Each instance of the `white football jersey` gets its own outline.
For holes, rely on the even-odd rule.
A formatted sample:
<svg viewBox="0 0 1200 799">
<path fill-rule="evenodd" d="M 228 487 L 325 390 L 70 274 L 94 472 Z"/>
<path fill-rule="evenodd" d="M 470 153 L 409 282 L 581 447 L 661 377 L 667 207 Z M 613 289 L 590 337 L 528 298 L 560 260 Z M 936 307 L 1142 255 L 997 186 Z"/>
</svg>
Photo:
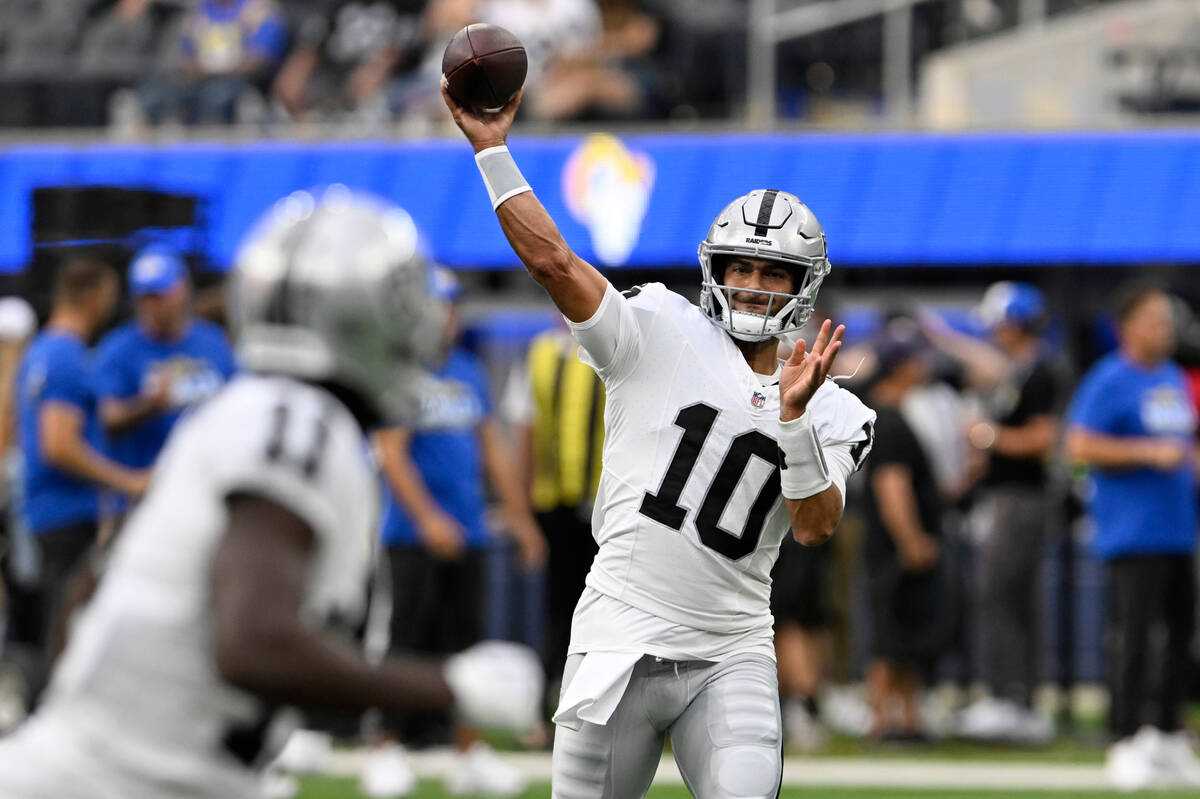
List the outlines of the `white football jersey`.
<svg viewBox="0 0 1200 799">
<path fill-rule="evenodd" d="M 751 646 L 770 653 L 772 619 L 769 608 L 771 571 L 790 521 L 780 490 L 778 445 L 779 379 L 755 374 L 732 339 L 694 305 L 661 284 L 647 284 L 621 294 L 609 286 L 599 311 L 589 320 L 570 326 L 581 345 L 581 356 L 596 368 L 607 389 L 603 467 L 593 518 L 593 531 L 599 546 L 574 622 L 570 652 L 618 650 L 692 659 L 720 659 Z M 870 447 L 875 414 L 850 393 L 827 380 L 807 406 L 834 481 L 844 496 L 845 479 L 862 464 Z"/>
<path fill-rule="evenodd" d="M 241 491 L 271 499 L 308 522 L 316 538 L 303 609 L 305 620 L 315 626 L 357 622 L 363 614 L 378 502 L 377 485 L 359 426 L 347 409 L 322 389 L 281 377 L 242 376 L 178 425 L 156 466 L 150 489 L 121 530 L 97 593 L 79 617 L 40 712 L 0 747 L 0 796 L 21 799 L 149 799 L 153 797 L 247 797 L 257 795 L 257 781 L 251 768 L 270 754 L 264 743 L 274 712 L 260 700 L 222 681 L 215 663 L 210 593 L 212 560 L 227 527 L 226 497 Z"/>
</svg>

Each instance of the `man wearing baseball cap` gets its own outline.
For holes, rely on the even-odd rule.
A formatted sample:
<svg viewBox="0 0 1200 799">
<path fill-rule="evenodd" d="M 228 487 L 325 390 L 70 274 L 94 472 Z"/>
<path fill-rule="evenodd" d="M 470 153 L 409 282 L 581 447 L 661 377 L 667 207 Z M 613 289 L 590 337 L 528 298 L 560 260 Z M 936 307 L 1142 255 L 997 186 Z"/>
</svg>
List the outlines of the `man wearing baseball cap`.
<svg viewBox="0 0 1200 799">
<path fill-rule="evenodd" d="M 186 263 L 175 250 L 156 244 L 138 252 L 128 266 L 128 285 L 134 301 L 135 318 L 109 333 L 98 345 L 96 369 L 101 418 L 107 431 L 110 456 L 127 467 L 144 468 L 152 466 L 177 419 L 188 408 L 214 394 L 235 371 L 234 357 L 224 332 L 218 326 L 191 316 L 191 287 Z"/>
<path fill-rule="evenodd" d="M 990 693 L 963 711 L 960 734 L 972 739 L 1044 745 L 1054 736 L 1050 718 L 1034 711 L 1033 695 L 1041 679 L 1041 570 L 1053 507 L 1047 487 L 1047 464 L 1058 436 L 1059 389 L 1043 334 L 1048 316 L 1042 293 L 1030 284 L 1004 281 L 989 286 L 974 315 L 1004 359 L 1005 367 L 998 381 L 981 389 L 984 415 L 968 424 L 968 443 L 985 456 L 988 465 L 976 506 L 986 534 L 978 554 L 978 619 L 983 628 L 982 675 Z"/>
</svg>

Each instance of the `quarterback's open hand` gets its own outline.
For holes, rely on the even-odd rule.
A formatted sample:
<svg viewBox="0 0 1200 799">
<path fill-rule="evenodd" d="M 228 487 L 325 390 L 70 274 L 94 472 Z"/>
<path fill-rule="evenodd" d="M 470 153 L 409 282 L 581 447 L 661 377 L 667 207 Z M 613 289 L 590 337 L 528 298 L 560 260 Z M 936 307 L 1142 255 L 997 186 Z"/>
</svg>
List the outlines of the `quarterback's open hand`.
<svg viewBox="0 0 1200 799">
<path fill-rule="evenodd" d="M 449 93 L 443 76 L 441 91 L 444 100 L 458 126 L 477 152 L 491 147 L 504 145 L 515 114 L 523 95 L 523 89 L 498 111 L 493 113 L 483 112 L 475 112 L 458 103 Z"/>
<path fill-rule="evenodd" d="M 783 366 L 780 378 L 780 421 L 791 421 L 803 415 L 808 403 L 826 378 L 841 347 L 845 326 L 839 325 L 831 333 L 832 323 L 827 318 L 822 325 L 810 352 L 806 353 L 806 342 L 802 339 L 798 340 L 790 356 Z"/>
</svg>

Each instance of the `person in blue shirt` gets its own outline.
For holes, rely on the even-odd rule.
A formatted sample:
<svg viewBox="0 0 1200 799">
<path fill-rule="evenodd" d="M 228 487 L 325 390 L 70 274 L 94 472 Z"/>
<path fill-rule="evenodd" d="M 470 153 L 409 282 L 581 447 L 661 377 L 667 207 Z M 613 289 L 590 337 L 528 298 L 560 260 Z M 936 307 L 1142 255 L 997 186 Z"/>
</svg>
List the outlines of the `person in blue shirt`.
<svg viewBox="0 0 1200 799">
<path fill-rule="evenodd" d="M 375 441 L 384 477 L 382 532 L 393 595 L 390 644 L 392 651 L 446 654 L 481 640 L 487 533 L 485 487 L 490 484 L 499 500 L 502 518 L 517 542 L 521 563 L 530 569 L 545 562 L 546 542 L 534 519 L 517 468 L 495 420 L 484 368 L 468 351 L 456 345 L 457 309 L 452 305 L 444 333 L 446 357 L 425 397 L 416 428 L 379 431 Z M 524 791 L 524 777 L 494 757 L 472 730 L 459 725 L 454 732 L 461 759 L 447 778 L 451 792 L 485 795 L 515 795 Z M 401 795 L 412 780 L 398 745 L 390 744 L 376 748 L 363 770 L 362 787 L 369 796 Z M 461 297 L 458 283 L 447 269 L 436 270 L 436 294 L 451 303 Z M 403 738 L 405 719 L 385 719 L 389 732 Z"/>
<path fill-rule="evenodd" d="M 97 346 L 96 373 L 100 417 L 108 435 L 108 453 L 119 463 L 132 468 L 152 467 L 174 425 L 186 410 L 213 395 L 235 373 L 235 359 L 223 329 L 212 323 L 193 318 L 190 308 L 191 291 L 186 264 L 175 251 L 156 245 L 139 251 L 129 264 L 128 283 L 135 305 L 135 318 L 110 332 Z"/>
<path fill-rule="evenodd" d="M 286 50 L 288 33 L 285 19 L 279 4 L 273 0 L 205 0 L 194 4 L 185 19 L 180 40 L 181 74 L 154 77 L 138 89 L 144 109 L 151 121 L 157 123 L 169 117 L 180 117 L 184 122 L 202 124 L 227 124 L 234 121 L 239 100 L 256 88 L 263 91 Z"/>
<path fill-rule="evenodd" d="M 46 326 L 26 351 L 17 372 L 17 419 L 19 442 L 24 458 L 23 485 L 24 521 L 37 546 L 40 566 L 37 588 L 40 610 L 40 638 L 30 644 L 47 665 L 58 611 L 67 582 L 98 534 L 100 489 L 109 488 L 129 496 L 140 495 L 148 483 L 148 474 L 111 461 L 100 450 L 102 435 L 97 412 L 88 342 L 110 317 L 119 293 L 119 280 L 113 268 L 92 259 L 79 257 L 66 261 L 55 277 L 51 312 Z"/>
<path fill-rule="evenodd" d="M 1153 285 L 1128 286 L 1119 294 L 1116 309 L 1119 349 L 1097 362 L 1084 377 L 1073 398 L 1069 416 L 1068 451 L 1073 460 L 1090 466 L 1091 494 L 1088 509 L 1094 525 L 1094 552 L 1105 564 L 1108 587 L 1107 636 L 1111 702 L 1109 725 L 1113 742 L 1106 761 L 1110 777 L 1119 788 L 1134 789 L 1160 784 L 1200 786 L 1200 767 L 1181 728 L 1194 617 L 1194 553 L 1197 540 L 1196 415 L 1182 371 L 1170 358 L 1175 343 L 1169 296 Z M 1167 633 L 1161 657 L 1149 657 L 1160 625 Z M 1159 691 L 1156 713 L 1143 714 L 1153 684 Z M 1161 665 L 1159 674 L 1147 674 L 1152 663 Z"/>
</svg>

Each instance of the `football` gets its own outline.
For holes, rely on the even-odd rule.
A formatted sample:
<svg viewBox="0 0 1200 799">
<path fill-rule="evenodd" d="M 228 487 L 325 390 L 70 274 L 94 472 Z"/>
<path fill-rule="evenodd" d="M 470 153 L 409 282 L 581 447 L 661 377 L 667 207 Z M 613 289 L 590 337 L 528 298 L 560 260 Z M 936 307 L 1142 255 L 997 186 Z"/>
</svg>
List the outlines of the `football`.
<svg viewBox="0 0 1200 799">
<path fill-rule="evenodd" d="M 514 97 L 522 86 L 527 75 L 528 61 L 525 48 L 513 34 L 501 27 L 484 23 L 475 23 L 462 28 L 452 37 L 443 54 L 442 68 L 445 84 L 450 94 L 456 101 L 472 110 L 490 112 L 498 110 Z"/>
</svg>

